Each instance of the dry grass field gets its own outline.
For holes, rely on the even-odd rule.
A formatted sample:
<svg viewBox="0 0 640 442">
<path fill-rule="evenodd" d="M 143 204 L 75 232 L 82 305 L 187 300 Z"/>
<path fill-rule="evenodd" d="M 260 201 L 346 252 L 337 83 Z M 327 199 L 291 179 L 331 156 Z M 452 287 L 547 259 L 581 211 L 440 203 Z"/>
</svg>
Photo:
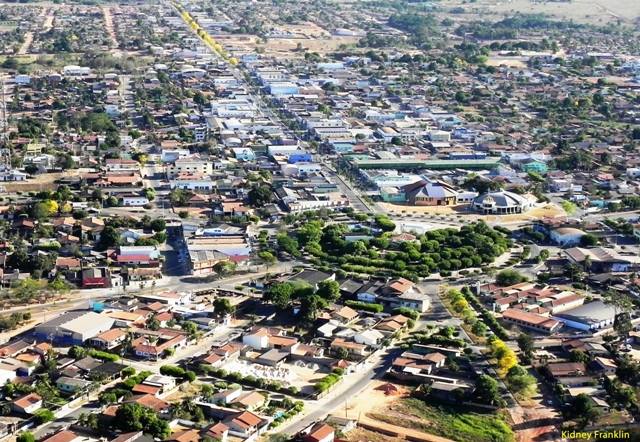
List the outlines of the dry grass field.
<svg viewBox="0 0 640 442">
<path fill-rule="evenodd" d="M 485 19 L 502 17 L 516 13 L 543 13 L 561 19 L 573 20 L 577 22 L 596 24 L 606 24 L 607 22 L 620 20 L 628 24 L 637 23 L 640 18 L 640 0 L 588 0 L 554 1 L 506 0 L 479 0 L 473 4 L 465 4 L 459 0 L 442 2 L 443 5 L 454 7 L 463 7 L 467 11 L 482 14 Z"/>
</svg>

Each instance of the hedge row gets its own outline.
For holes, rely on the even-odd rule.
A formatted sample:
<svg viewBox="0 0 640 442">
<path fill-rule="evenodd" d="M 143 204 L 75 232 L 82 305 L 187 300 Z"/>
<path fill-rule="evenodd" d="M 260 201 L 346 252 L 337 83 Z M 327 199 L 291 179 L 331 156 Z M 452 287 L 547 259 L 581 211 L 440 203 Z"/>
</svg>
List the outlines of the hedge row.
<svg viewBox="0 0 640 442">
<path fill-rule="evenodd" d="M 357 310 L 362 310 L 374 313 L 380 313 L 384 311 L 384 306 L 380 304 L 370 303 L 359 301 L 352 300 L 348 300 L 344 302 L 348 306 L 353 308 Z"/>
<path fill-rule="evenodd" d="M 318 393 L 324 392 L 328 390 L 342 379 L 342 371 L 335 371 L 330 374 L 324 377 L 317 381 L 314 385 L 314 390 Z"/>
<path fill-rule="evenodd" d="M 485 324 L 492 330 L 495 335 L 501 339 L 505 340 L 509 339 L 509 335 L 506 329 L 498 322 L 493 313 L 488 310 L 471 291 L 469 287 L 466 286 L 462 288 L 461 292 L 469 304 L 471 304 L 476 311 L 480 316 Z"/>
<path fill-rule="evenodd" d="M 238 372 L 228 372 L 223 369 L 215 368 L 208 364 L 200 364 L 198 368 L 202 374 L 232 382 L 252 386 L 258 388 L 275 392 L 285 393 L 294 396 L 300 395 L 300 391 L 296 386 L 284 387 L 280 382 L 267 380 L 262 378 L 257 378 L 251 375 L 245 376 Z"/>
<path fill-rule="evenodd" d="M 164 365 L 160 367 L 160 372 L 162 375 L 175 377 L 177 378 L 181 378 L 186 381 L 193 382 L 196 378 L 196 374 L 192 371 L 188 371 L 178 366 L 174 365 Z"/>
</svg>

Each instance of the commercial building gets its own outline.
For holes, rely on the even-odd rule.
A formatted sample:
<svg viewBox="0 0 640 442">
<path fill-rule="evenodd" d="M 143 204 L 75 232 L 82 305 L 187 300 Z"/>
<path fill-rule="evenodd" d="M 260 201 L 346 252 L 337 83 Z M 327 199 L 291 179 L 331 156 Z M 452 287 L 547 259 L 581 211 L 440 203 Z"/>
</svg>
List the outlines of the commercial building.
<svg viewBox="0 0 640 442">
<path fill-rule="evenodd" d="M 555 243 L 562 246 L 573 246 L 577 245 L 581 242 L 581 238 L 587 234 L 583 230 L 571 227 L 561 227 L 556 229 L 551 230 L 550 235 L 551 240 Z"/>
<path fill-rule="evenodd" d="M 490 170 L 498 166 L 500 158 L 494 157 L 488 157 L 484 159 L 458 160 L 437 160 L 401 159 L 353 159 L 352 164 L 360 169 L 384 169 L 407 170 L 425 169 L 438 170 L 452 170 L 456 169 L 475 170 Z"/>
<path fill-rule="evenodd" d="M 63 314 L 55 319 L 42 323 L 35 328 L 35 337 L 42 340 L 50 340 L 65 345 L 76 345 L 81 344 L 103 332 L 111 329 L 114 323 L 114 319 L 102 314 L 95 313 L 91 311 L 72 311 Z"/>
<path fill-rule="evenodd" d="M 546 333 L 552 333 L 561 327 L 561 322 L 557 320 L 544 316 L 528 312 L 518 309 L 509 308 L 503 312 L 503 319 L 508 322 L 527 328 Z"/>
<path fill-rule="evenodd" d="M 554 317 L 568 326 L 579 330 L 588 331 L 598 330 L 612 326 L 614 322 L 616 311 L 615 307 L 610 304 L 606 304 L 601 301 L 595 301 L 573 309 L 567 310 L 554 316 Z"/>
</svg>

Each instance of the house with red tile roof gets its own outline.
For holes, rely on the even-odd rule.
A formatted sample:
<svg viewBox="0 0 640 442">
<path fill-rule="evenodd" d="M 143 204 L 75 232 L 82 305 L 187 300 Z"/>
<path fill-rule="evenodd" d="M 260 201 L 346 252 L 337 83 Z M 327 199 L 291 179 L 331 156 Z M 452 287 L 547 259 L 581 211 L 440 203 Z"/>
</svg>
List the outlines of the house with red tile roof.
<svg viewBox="0 0 640 442">
<path fill-rule="evenodd" d="M 269 421 L 249 411 L 244 411 L 231 416 L 224 420 L 223 423 L 228 426 L 230 435 L 247 438 L 257 433 L 258 435 L 267 430 Z"/>
<path fill-rule="evenodd" d="M 20 398 L 15 400 L 12 404 L 12 409 L 19 413 L 28 414 L 32 414 L 43 406 L 43 401 L 41 396 L 36 393 L 30 393 Z"/>
<path fill-rule="evenodd" d="M 303 441 L 306 442 L 333 442 L 335 438 L 335 432 L 334 428 L 327 424 L 320 422 L 313 425 L 308 429 L 308 433 L 304 436 Z"/>
</svg>

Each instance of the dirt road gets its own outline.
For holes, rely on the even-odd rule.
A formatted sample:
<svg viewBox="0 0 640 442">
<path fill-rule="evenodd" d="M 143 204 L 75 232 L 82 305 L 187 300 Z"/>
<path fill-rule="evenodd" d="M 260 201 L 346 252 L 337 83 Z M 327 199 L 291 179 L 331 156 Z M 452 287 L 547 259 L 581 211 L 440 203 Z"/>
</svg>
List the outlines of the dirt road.
<svg viewBox="0 0 640 442">
<path fill-rule="evenodd" d="M 112 43 L 112 46 L 116 48 L 119 46 L 114 26 L 110 8 L 106 6 L 102 6 L 102 11 L 104 16 L 105 28 L 108 35 Z"/>
</svg>

